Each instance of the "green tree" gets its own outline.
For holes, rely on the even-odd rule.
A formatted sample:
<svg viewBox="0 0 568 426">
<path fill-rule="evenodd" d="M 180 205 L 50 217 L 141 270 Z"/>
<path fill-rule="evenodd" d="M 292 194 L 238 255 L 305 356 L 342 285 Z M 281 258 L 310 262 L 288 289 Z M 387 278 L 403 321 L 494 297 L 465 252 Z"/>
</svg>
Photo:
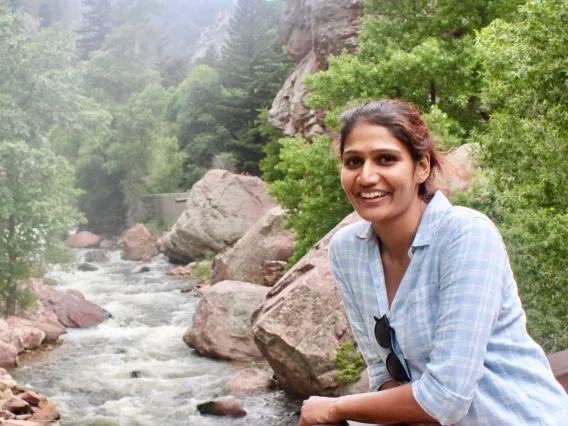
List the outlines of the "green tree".
<svg viewBox="0 0 568 426">
<path fill-rule="evenodd" d="M 221 83 L 227 92 L 219 106 L 224 112 L 224 125 L 231 135 L 231 151 L 237 155 L 241 167 L 256 174 L 260 173 L 258 163 L 263 156 L 262 146 L 268 141 L 255 126 L 255 122 L 261 110 L 271 105 L 274 98 L 291 69 L 292 63 L 288 60 L 280 43 L 276 29 L 281 12 L 281 2 L 261 0 L 240 0 L 229 24 L 227 44 L 223 48 L 219 70 Z"/>
<path fill-rule="evenodd" d="M 215 155 L 226 151 L 230 135 L 224 124 L 223 112 L 218 106 L 224 94 L 217 71 L 205 65 L 201 65 L 193 69 L 186 79 L 179 86 L 168 110 L 168 119 L 176 123 L 177 133 L 180 149 L 186 154 L 184 186 L 189 187 L 199 180 L 210 166 Z"/>
<path fill-rule="evenodd" d="M 479 68 L 475 54 L 475 33 L 496 18 L 513 16 L 517 7 L 524 0 L 480 0 L 461 2 L 446 0 L 433 2 L 426 0 L 408 1 L 366 0 L 365 13 L 357 54 L 351 55 L 345 53 L 335 58 L 330 58 L 328 71 L 318 73 L 307 80 L 314 93 L 308 105 L 315 108 L 331 108 L 333 112 L 326 121 L 329 126 L 338 127 L 337 115 L 349 102 L 381 98 L 401 98 L 420 106 L 427 113 L 434 105 L 460 125 L 458 132 L 462 137 L 486 119 L 486 112 L 479 101 Z"/>
<path fill-rule="evenodd" d="M 517 18 L 512 22 L 497 19 L 481 32 L 477 41 L 478 54 L 483 68 L 482 100 L 491 109 L 491 119 L 478 133 L 474 139 L 480 143 L 479 163 L 486 172 L 487 179 L 466 202 L 485 211 L 499 223 L 506 241 L 529 320 L 529 331 L 549 352 L 568 348 L 568 322 L 566 289 L 568 285 L 567 241 L 568 233 L 568 95 L 566 88 L 566 65 L 568 61 L 568 33 L 564 30 L 568 14 L 568 4 L 562 0 L 530 0 L 520 8 Z"/>
<path fill-rule="evenodd" d="M 78 54 L 81 59 L 88 59 L 92 52 L 100 49 L 105 41 L 107 36 L 112 31 L 112 9 L 110 0 L 83 0 L 83 4 L 87 8 L 83 14 L 83 25 L 78 31 L 80 36 L 77 47 L 79 53 Z"/>
<path fill-rule="evenodd" d="M 45 270 L 47 264 L 63 261 L 70 261 L 74 256 L 63 244 L 60 236 L 69 232 L 72 226 L 81 222 L 82 218 L 75 206 L 79 191 L 73 188 L 73 172 L 64 158 L 57 156 L 47 148 L 32 148 L 22 142 L 10 142 L 3 139 L 0 145 L 0 198 L 2 202 L 0 206 L 0 281 L 0 295 L 4 304 L 4 315 L 13 315 L 19 302 L 30 301 L 29 293 L 23 285 L 31 276 Z"/>
<path fill-rule="evenodd" d="M 86 119 L 91 120 L 100 118 L 100 108 L 81 91 L 80 76 L 77 70 L 73 67 L 74 51 L 73 35 L 58 25 L 35 32 L 26 32 L 22 27 L 22 14 L 12 14 L 9 5 L 0 3 L 0 140 L 24 140 L 31 145 L 40 146 L 50 142 L 45 138 L 54 125 L 63 130 L 76 128 Z"/>
</svg>

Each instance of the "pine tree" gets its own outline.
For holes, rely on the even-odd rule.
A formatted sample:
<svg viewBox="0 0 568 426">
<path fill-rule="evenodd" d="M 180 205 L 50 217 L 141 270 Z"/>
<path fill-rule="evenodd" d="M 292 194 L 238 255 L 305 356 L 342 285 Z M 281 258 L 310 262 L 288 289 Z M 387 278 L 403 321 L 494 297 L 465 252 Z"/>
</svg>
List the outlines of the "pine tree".
<svg viewBox="0 0 568 426">
<path fill-rule="evenodd" d="M 233 136 L 231 151 L 235 152 L 243 169 L 255 174 L 259 173 L 258 162 L 263 157 L 262 146 L 268 141 L 256 127 L 255 122 L 261 110 L 269 106 L 291 68 L 291 63 L 286 57 L 280 43 L 276 29 L 281 11 L 281 3 L 277 1 L 255 0 L 239 0 L 228 28 L 228 41 L 222 52 L 222 59 L 219 67 L 221 82 L 227 93 L 221 105 L 225 110 L 225 126 Z"/>
<path fill-rule="evenodd" d="M 88 59 L 91 53 L 101 48 L 107 36 L 112 31 L 112 10 L 110 0 L 84 0 L 83 2 L 88 9 L 84 15 L 85 24 L 79 31 L 80 37 L 77 48 L 79 57 L 84 60 Z"/>
</svg>

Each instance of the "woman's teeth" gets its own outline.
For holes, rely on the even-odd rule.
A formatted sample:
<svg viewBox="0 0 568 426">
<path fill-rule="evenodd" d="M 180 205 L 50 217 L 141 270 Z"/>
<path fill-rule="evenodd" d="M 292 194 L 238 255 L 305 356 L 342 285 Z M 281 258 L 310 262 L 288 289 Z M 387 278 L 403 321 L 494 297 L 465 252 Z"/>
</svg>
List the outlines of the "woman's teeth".
<svg viewBox="0 0 568 426">
<path fill-rule="evenodd" d="M 388 195 L 387 194 L 387 192 L 380 191 L 376 191 L 374 192 L 361 192 L 360 194 L 362 198 L 364 198 L 368 199 L 380 197 Z"/>
</svg>

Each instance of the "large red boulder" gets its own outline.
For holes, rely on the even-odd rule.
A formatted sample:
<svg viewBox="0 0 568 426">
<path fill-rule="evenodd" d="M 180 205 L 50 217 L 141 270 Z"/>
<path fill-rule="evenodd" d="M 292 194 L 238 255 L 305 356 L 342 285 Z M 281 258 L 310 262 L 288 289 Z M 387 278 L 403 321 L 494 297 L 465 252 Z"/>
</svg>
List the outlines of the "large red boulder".
<svg viewBox="0 0 568 426">
<path fill-rule="evenodd" d="M 341 385 L 337 380 L 333 359 L 340 345 L 345 342 L 354 342 L 354 338 L 346 315 L 332 269 L 328 259 L 328 246 L 332 236 L 340 228 L 360 219 L 354 212 L 345 219 L 321 240 L 292 268 L 271 289 L 261 310 L 253 316 L 253 332 L 256 344 L 272 368 L 282 387 L 290 393 L 307 397 L 311 395 L 326 395 L 335 396 L 350 393 L 368 391 L 367 374 L 362 374 L 361 380 L 347 386 Z"/>
<path fill-rule="evenodd" d="M 193 186 L 188 196 L 184 211 L 171 230 L 164 238 L 164 252 L 169 258 L 185 264 L 193 261 L 201 255 L 217 254 L 231 246 L 245 234 L 269 210 L 278 204 L 266 193 L 267 184 L 257 177 L 236 175 L 227 171 L 214 169 L 207 172 L 202 179 Z"/>
<path fill-rule="evenodd" d="M 95 234 L 85 231 L 74 234 L 65 240 L 66 245 L 71 248 L 83 248 L 98 247 L 102 239 L 101 237 Z"/>
<path fill-rule="evenodd" d="M 263 267 L 265 261 L 276 261 L 287 262 L 292 254 L 294 246 L 294 231 L 284 229 L 285 222 L 284 211 L 281 207 L 275 207 L 270 210 L 257 222 L 245 234 L 235 245 L 216 256 L 212 270 L 211 284 L 225 280 L 234 280 L 264 285 L 266 276 Z M 266 282 L 270 286 L 275 282 Z"/>
<path fill-rule="evenodd" d="M 83 295 L 77 290 L 71 290 L 64 292 L 58 290 L 47 286 L 40 281 L 33 281 L 32 286 L 44 309 L 55 314 L 59 323 L 66 327 L 78 328 L 91 326 L 101 322 L 105 319 L 106 312 L 98 305 L 85 299 Z"/>
<path fill-rule="evenodd" d="M 249 283 L 234 281 L 224 281 L 200 291 L 202 296 L 193 317 L 192 327 L 184 334 L 184 341 L 203 355 L 218 359 L 237 360 L 260 358 L 261 354 L 255 344 L 251 330 L 251 314 L 262 305 L 269 288 Z"/>
<path fill-rule="evenodd" d="M 124 246 L 123 258 L 126 260 L 137 261 L 147 261 L 158 254 L 151 232 L 142 224 L 138 223 L 126 232 L 123 240 Z"/>
</svg>

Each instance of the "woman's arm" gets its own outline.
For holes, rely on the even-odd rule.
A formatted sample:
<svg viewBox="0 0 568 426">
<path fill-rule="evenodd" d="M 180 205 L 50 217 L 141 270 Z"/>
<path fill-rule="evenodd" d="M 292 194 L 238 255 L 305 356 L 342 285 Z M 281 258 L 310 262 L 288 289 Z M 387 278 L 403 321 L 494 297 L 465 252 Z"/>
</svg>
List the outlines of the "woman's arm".
<svg viewBox="0 0 568 426">
<path fill-rule="evenodd" d="M 411 384 L 398 386 L 398 384 L 383 391 L 351 395 L 335 398 L 312 397 L 303 403 L 301 420 L 298 426 L 307 426 L 331 424 L 337 424 L 344 420 L 349 420 L 367 423 L 396 424 L 403 422 L 413 423 L 420 422 L 436 422 L 436 420 L 427 414 L 418 404 L 412 394 Z"/>
</svg>

